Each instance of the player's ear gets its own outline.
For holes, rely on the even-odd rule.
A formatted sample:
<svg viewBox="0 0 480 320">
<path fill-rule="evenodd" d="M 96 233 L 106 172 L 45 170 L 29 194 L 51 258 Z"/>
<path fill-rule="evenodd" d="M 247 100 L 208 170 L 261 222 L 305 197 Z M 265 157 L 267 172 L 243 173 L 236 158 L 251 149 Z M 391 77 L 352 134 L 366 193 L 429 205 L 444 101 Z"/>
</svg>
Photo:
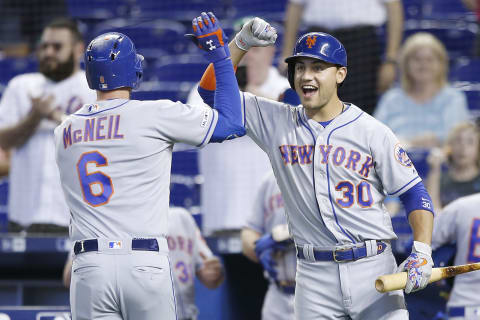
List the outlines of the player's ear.
<svg viewBox="0 0 480 320">
<path fill-rule="evenodd" d="M 341 84 L 345 79 L 347 74 L 347 68 L 345 67 L 338 67 L 337 69 L 336 76 L 336 80 L 337 84 Z"/>
</svg>

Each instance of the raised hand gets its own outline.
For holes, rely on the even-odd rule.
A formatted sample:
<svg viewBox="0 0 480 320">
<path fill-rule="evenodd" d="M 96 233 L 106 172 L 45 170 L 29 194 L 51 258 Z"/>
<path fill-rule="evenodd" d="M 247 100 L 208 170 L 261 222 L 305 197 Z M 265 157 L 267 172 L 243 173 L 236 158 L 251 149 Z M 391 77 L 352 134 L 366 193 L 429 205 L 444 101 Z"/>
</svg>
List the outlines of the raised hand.
<svg viewBox="0 0 480 320">
<path fill-rule="evenodd" d="M 408 258 L 398 267 L 397 272 L 407 271 L 407 283 L 405 289 L 405 293 L 415 292 L 422 289 L 426 287 L 432 273 L 433 261 L 431 255 L 431 247 L 425 243 L 414 241 L 414 244 L 412 248 L 412 252 Z"/>
<path fill-rule="evenodd" d="M 206 13 L 202 12 L 201 16 L 196 17 L 192 21 L 192 25 L 195 39 L 194 40 L 199 48 L 205 51 L 204 55 L 208 61 L 213 62 L 219 61 L 229 57 L 230 55 L 226 45 L 228 40 L 223 31 L 218 21 L 212 12 Z"/>
<path fill-rule="evenodd" d="M 277 38 L 277 34 L 276 29 L 272 27 L 269 23 L 262 19 L 257 17 L 255 17 L 248 22 L 244 24 L 242 28 L 235 37 L 235 43 L 237 47 L 247 52 L 251 47 L 261 47 L 270 46 L 274 44 Z"/>
</svg>

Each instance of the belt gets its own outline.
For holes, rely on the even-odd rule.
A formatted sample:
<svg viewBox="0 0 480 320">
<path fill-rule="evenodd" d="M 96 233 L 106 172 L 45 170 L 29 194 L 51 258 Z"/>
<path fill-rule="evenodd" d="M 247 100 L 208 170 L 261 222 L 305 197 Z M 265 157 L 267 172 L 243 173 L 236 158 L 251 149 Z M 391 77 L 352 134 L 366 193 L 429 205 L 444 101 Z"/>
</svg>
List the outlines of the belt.
<svg viewBox="0 0 480 320">
<path fill-rule="evenodd" d="M 150 238 L 146 239 L 132 239 L 131 248 L 132 250 L 145 251 L 159 251 L 159 246 L 157 240 L 158 239 Z M 84 240 L 76 241 L 74 245 L 74 253 L 76 254 L 94 251 L 98 251 L 98 239 L 90 239 Z M 117 242 L 115 241 L 108 241 L 109 247 L 113 248 Z"/>
<path fill-rule="evenodd" d="M 367 257 L 367 249 L 365 244 L 361 247 L 354 247 L 345 249 L 341 249 L 329 250 L 328 251 L 313 249 L 313 255 L 315 261 L 326 261 L 345 262 L 352 261 L 360 259 Z M 376 241 L 377 247 L 377 254 L 381 253 L 386 249 L 387 245 L 386 243 L 380 241 Z M 305 257 L 302 246 L 296 246 L 297 250 L 297 256 L 299 259 L 310 260 Z"/>
<path fill-rule="evenodd" d="M 275 281 L 275 283 L 278 289 L 282 292 L 290 295 L 295 293 L 295 283 L 292 284 L 292 282 L 282 283 L 282 281 Z"/>
<path fill-rule="evenodd" d="M 464 317 L 465 315 L 465 307 L 451 307 L 449 308 L 448 309 L 448 316 L 451 317 Z"/>
</svg>

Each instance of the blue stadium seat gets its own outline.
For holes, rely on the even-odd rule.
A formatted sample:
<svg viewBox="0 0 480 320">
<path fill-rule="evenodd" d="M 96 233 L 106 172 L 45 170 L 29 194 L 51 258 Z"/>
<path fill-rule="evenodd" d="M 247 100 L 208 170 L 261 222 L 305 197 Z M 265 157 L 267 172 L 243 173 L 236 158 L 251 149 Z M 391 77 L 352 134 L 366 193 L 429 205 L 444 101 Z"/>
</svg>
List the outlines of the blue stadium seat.
<svg viewBox="0 0 480 320">
<path fill-rule="evenodd" d="M 147 79 L 151 77 L 159 81 L 182 81 L 195 83 L 199 81 L 205 70 L 208 65 L 208 63 L 198 51 L 196 55 L 184 55 L 168 56 L 161 58 L 155 66 L 149 70 L 146 70 L 146 75 Z"/>
<path fill-rule="evenodd" d="M 120 17 L 127 17 L 130 13 L 130 2 L 132 1 L 126 0 L 67 0 L 68 11 L 70 15 L 75 18 L 82 19 L 97 20 L 110 19 Z"/>
<path fill-rule="evenodd" d="M 453 86 L 465 92 L 467 98 L 468 104 L 473 116 L 476 117 L 480 116 L 480 57 L 475 59 L 466 59 L 462 61 L 452 69 L 450 73 L 449 78 Z"/>
<path fill-rule="evenodd" d="M 446 19 L 456 19 L 464 16 L 470 13 L 468 9 L 464 6 L 461 0 L 422 0 L 422 14 L 423 18 Z"/>
<path fill-rule="evenodd" d="M 476 35 L 476 30 L 477 26 L 472 22 L 445 20 L 426 19 L 416 20 L 411 19 L 405 22 L 404 33 L 405 38 L 418 32 L 427 32 L 432 34 L 440 40 L 445 45 L 451 60 L 455 60 L 463 56 L 468 56 L 472 54 L 474 40 Z"/>
<path fill-rule="evenodd" d="M 17 75 L 25 73 L 33 72 L 37 72 L 37 61 L 33 58 L 8 58 L 0 59 L 0 83 L 6 83 L 12 78 Z"/>
<path fill-rule="evenodd" d="M 146 20 L 124 19 L 113 19 L 97 26 L 95 33 L 99 34 L 112 31 L 124 33 L 131 38 L 139 52 L 146 57 L 159 57 L 165 53 L 176 54 L 185 52 L 191 43 L 188 39 L 185 39 L 184 34 L 187 33 L 186 27 L 181 23 L 174 21 L 159 19 L 144 21 Z"/>
<path fill-rule="evenodd" d="M 37 70 L 37 61 L 32 58 L 24 58 L 26 59 L 18 58 L 5 58 L 0 60 L 0 96 L 2 95 L 9 81 L 15 76 L 25 73 L 36 72 Z"/>
<path fill-rule="evenodd" d="M 228 12 L 228 16 L 232 18 L 238 18 L 252 15 L 261 17 L 267 19 L 269 22 L 274 21 L 283 21 L 285 15 L 287 0 L 264 1 L 252 0 L 231 0 L 231 5 Z"/>
<path fill-rule="evenodd" d="M 404 16 L 405 20 L 414 19 L 420 19 L 422 16 L 422 0 L 403 0 L 402 2 L 404 10 Z"/>
</svg>

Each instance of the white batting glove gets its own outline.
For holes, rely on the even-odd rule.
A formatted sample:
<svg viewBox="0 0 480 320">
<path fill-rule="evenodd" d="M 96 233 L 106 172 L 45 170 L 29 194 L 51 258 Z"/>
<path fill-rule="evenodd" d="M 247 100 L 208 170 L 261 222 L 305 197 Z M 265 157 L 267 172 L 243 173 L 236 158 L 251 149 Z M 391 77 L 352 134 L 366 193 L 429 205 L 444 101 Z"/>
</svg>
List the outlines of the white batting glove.
<svg viewBox="0 0 480 320">
<path fill-rule="evenodd" d="M 242 28 L 235 37 L 235 42 L 236 46 L 242 50 L 247 51 L 252 47 L 261 47 L 270 46 L 274 44 L 278 36 L 275 28 L 274 28 L 267 22 L 260 18 L 256 17 L 244 24 Z"/>
<path fill-rule="evenodd" d="M 432 273 L 432 268 L 434 264 L 431 255 L 432 251 L 431 247 L 427 244 L 418 241 L 414 241 L 412 252 L 408 258 L 398 267 L 397 272 L 407 271 L 407 283 L 405 289 L 405 293 L 415 292 L 422 289 L 426 287 L 428 283 Z"/>
</svg>

